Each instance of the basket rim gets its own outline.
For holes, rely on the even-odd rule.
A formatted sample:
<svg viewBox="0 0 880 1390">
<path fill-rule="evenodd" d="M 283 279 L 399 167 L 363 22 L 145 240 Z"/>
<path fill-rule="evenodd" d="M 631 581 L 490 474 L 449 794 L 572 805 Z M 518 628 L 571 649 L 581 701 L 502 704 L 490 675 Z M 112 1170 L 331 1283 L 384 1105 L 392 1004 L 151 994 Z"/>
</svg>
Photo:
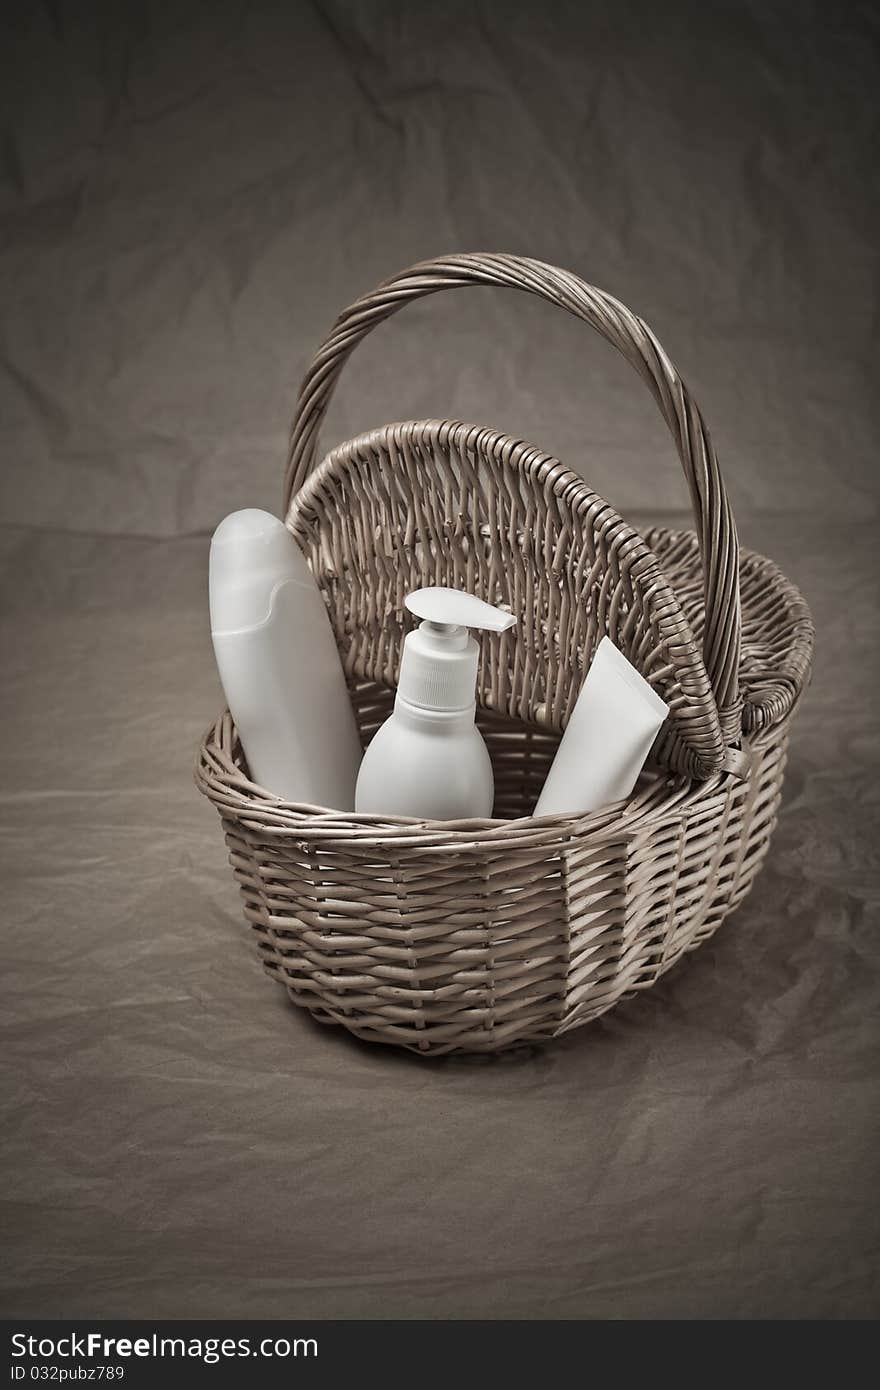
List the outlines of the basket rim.
<svg viewBox="0 0 880 1390">
<path fill-rule="evenodd" d="M 311 842 L 328 848 L 342 843 L 349 852 L 357 845 L 367 852 L 396 846 L 435 853 L 529 848 L 586 839 L 596 846 L 634 839 L 666 818 L 677 822 L 705 810 L 714 797 L 727 797 L 731 782 L 743 779 L 725 769 L 702 781 L 673 773 L 652 773 L 647 787 L 642 781 L 634 796 L 625 802 L 612 803 L 598 811 L 580 815 L 525 816 L 512 819 L 482 818 L 448 821 L 341 812 L 282 800 L 251 781 L 241 769 L 241 754 L 231 716 L 226 709 L 208 729 L 200 743 L 194 773 L 196 784 L 225 820 L 232 820 L 267 838 Z M 761 736 L 748 741 L 749 763 L 760 752 Z"/>
</svg>

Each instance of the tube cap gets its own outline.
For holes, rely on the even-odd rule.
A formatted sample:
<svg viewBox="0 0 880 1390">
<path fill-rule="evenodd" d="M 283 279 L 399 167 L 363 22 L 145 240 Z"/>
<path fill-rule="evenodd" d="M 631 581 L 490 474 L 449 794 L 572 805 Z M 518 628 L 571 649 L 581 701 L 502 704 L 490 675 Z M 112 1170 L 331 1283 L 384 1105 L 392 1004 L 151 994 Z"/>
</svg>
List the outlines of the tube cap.
<svg viewBox="0 0 880 1390">
<path fill-rule="evenodd" d="M 272 514 L 258 509 L 243 509 L 227 516 L 217 527 L 211 542 L 209 568 L 209 594 L 212 632 L 216 635 L 226 632 L 247 630 L 265 621 L 270 615 L 273 595 L 281 583 L 292 582 L 308 587 L 313 583 L 305 558 L 284 523 Z"/>
</svg>

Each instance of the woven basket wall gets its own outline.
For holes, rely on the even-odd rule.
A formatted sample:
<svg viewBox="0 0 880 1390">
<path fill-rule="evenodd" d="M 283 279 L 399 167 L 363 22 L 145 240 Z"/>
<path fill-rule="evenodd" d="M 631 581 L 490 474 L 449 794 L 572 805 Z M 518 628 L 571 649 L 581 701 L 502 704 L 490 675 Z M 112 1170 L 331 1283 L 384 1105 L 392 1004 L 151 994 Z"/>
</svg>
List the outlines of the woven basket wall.
<svg viewBox="0 0 880 1390">
<path fill-rule="evenodd" d="M 292 433 L 285 502 L 288 526 L 307 556 L 327 603 L 365 744 L 390 711 L 406 630 L 405 594 L 425 584 L 453 584 L 510 609 L 520 620 L 510 634 L 482 635 L 477 714 L 495 769 L 496 803 L 491 821 L 437 822 L 336 813 L 282 802 L 251 782 L 228 712 L 210 729 L 199 751 L 196 778 L 221 815 L 233 868 L 266 970 L 318 1019 L 342 1025 L 361 1037 L 429 1053 L 491 1050 L 559 1034 L 606 1011 L 624 996 L 651 985 L 685 953 L 710 936 L 747 893 L 768 847 L 779 803 L 790 717 L 809 674 L 813 628 L 803 598 L 770 561 L 740 550 L 717 461 L 699 410 L 650 330 L 619 303 L 564 271 L 518 257 L 457 255 L 412 268 L 359 301 L 340 317 L 303 382 Z M 318 431 L 341 368 L 357 341 L 411 298 L 468 283 L 502 285 L 537 293 L 590 323 L 636 366 L 671 429 L 689 485 L 697 530 L 678 534 L 658 527 L 642 538 L 578 477 L 538 450 L 488 429 L 447 421 L 407 422 L 373 431 L 340 447 L 316 467 Z M 632 799 L 589 816 L 532 818 L 530 814 L 598 642 L 606 632 L 663 696 L 671 713 Z"/>
</svg>

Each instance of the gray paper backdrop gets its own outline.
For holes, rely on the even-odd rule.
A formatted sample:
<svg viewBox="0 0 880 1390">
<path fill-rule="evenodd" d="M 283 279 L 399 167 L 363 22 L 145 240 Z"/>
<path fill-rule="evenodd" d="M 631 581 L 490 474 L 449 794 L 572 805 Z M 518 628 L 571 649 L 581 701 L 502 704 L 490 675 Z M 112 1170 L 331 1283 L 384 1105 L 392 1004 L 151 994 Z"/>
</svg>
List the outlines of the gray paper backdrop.
<svg viewBox="0 0 880 1390">
<path fill-rule="evenodd" d="M 34 1316 L 851 1317 L 878 1313 L 877 854 L 876 461 L 878 17 L 873 5 L 792 3 L 321 3 L 287 4 L 9 4 L 3 9 L 0 195 L 0 789 L 3 926 L 3 1313 Z M 626 301 L 653 326 L 710 420 L 745 545 L 773 556 L 808 596 L 819 630 L 814 684 L 797 719 L 783 812 L 768 866 L 735 920 L 651 993 L 558 1044 L 492 1061 L 420 1063 L 316 1028 L 261 976 L 240 917 L 217 820 L 189 780 L 196 741 L 220 704 L 207 627 L 205 580 L 209 530 L 235 506 L 278 507 L 287 429 L 299 376 L 338 310 L 389 273 L 434 253 L 474 249 L 518 251 L 567 266 Z M 388 420 L 448 414 L 497 426 L 559 454 L 632 519 L 685 518 L 686 494 L 670 442 L 635 376 L 581 325 L 521 295 L 479 289 L 423 301 L 378 330 L 349 365 L 330 417 L 327 444 Z"/>
</svg>

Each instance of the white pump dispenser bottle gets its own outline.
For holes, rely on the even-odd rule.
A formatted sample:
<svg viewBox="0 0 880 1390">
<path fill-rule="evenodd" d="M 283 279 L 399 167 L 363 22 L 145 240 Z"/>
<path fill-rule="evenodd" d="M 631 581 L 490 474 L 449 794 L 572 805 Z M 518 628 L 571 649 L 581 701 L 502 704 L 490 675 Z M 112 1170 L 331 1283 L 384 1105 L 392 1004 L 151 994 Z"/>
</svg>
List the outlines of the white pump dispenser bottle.
<svg viewBox="0 0 880 1390">
<path fill-rule="evenodd" d="M 470 627 L 499 632 L 509 629 L 517 619 L 471 595 L 450 588 L 428 587 L 411 593 L 405 600 L 407 608 L 423 621 L 404 640 L 400 677 L 393 713 L 375 734 L 363 758 L 357 782 L 355 808 L 357 812 L 446 820 L 489 817 L 494 802 L 494 778 L 486 745 L 475 723 L 475 696 L 479 648 L 466 629 Z"/>
</svg>

